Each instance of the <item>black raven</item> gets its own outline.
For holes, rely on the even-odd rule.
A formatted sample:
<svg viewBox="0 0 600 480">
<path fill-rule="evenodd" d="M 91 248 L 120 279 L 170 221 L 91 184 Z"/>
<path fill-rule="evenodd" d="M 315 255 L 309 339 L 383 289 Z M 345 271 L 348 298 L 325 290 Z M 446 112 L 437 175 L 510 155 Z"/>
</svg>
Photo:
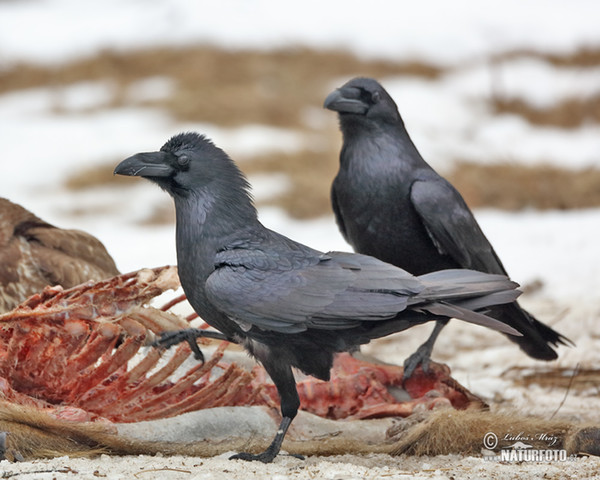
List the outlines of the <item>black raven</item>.
<svg viewBox="0 0 600 480">
<path fill-rule="evenodd" d="M 415 275 L 446 269 L 465 268 L 489 273 L 507 275 L 501 262 L 459 192 L 424 161 L 409 136 L 393 99 L 376 80 L 368 78 L 354 78 L 328 95 L 324 103 L 325 108 L 338 112 L 340 128 L 343 136 L 339 171 L 332 184 L 331 201 L 338 225 L 343 235 L 356 252 L 372 256 L 406 270 Z M 514 302 L 491 309 L 488 314 L 519 331 L 523 336 L 508 335 L 509 339 L 517 343 L 525 353 L 536 359 L 551 360 L 558 357 L 551 345 L 565 344 L 570 341 L 536 319 Z M 428 340 L 405 361 L 405 377 L 409 376 L 420 363 L 426 370 L 436 338 L 448 320 L 439 320 Z"/>
<path fill-rule="evenodd" d="M 239 453 L 231 458 L 269 462 L 279 453 L 284 436 L 299 407 L 299 401 L 291 366 L 323 380 L 329 379 L 334 353 L 349 350 L 374 339 L 432 320 L 453 317 L 511 334 L 518 334 L 513 328 L 474 311 L 499 303 L 512 302 L 518 295 L 515 284 L 503 276 L 465 270 L 448 270 L 417 277 L 372 257 L 350 253 L 317 251 L 266 228 L 260 223 L 250 195 L 248 182 L 229 156 L 205 137 L 195 133 L 183 133 L 173 137 L 157 152 L 136 154 L 120 163 L 114 171 L 118 174 L 144 177 L 159 185 L 173 197 L 176 210 L 176 243 L 179 274 L 184 291 L 196 312 L 229 340 L 243 345 L 264 367 L 277 387 L 281 402 L 282 419 L 278 432 L 269 447 L 260 454 Z"/>
</svg>

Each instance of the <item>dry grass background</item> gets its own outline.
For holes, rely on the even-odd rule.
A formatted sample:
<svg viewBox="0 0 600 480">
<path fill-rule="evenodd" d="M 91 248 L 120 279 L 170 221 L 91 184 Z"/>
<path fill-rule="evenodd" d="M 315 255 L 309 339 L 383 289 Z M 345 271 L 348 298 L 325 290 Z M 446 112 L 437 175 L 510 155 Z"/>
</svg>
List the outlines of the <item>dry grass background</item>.
<svg viewBox="0 0 600 480">
<path fill-rule="evenodd" d="M 125 52 L 104 51 L 95 56 L 52 67 L 20 64 L 0 72 L 0 93 L 35 87 L 60 87 L 84 81 L 108 81 L 112 86 L 112 96 L 107 103 L 93 108 L 108 108 L 143 105 L 166 109 L 176 120 L 213 123 L 222 126 L 235 126 L 254 123 L 290 128 L 322 135 L 322 149 L 283 154 L 266 154 L 247 159 L 241 166 L 247 173 L 284 172 L 291 179 L 291 189 L 280 196 L 264 201 L 282 206 L 294 218 L 310 218 L 330 212 L 329 188 L 336 171 L 341 140 L 339 132 L 334 128 L 316 131 L 306 116 L 307 109 L 320 107 L 332 84 L 359 74 L 377 78 L 403 75 L 428 79 L 436 79 L 450 70 L 426 63 L 360 59 L 347 52 L 292 49 L 266 52 L 258 51 L 232 51 L 206 46 L 193 46 L 179 49 L 167 48 Z M 547 166 L 525 167 L 516 158 L 509 162 L 481 165 L 457 160 L 453 171 L 447 172 L 447 176 L 463 194 L 472 207 L 488 206 L 515 210 L 523 208 L 558 209 L 594 207 L 600 205 L 600 170 L 576 171 Z M 587 99 L 569 98 L 546 109 L 535 108 L 523 99 L 492 96 L 489 100 L 490 112 L 516 114 L 535 125 L 575 128 L 583 124 L 600 122 L 600 96 Z M 557 67 L 584 68 L 600 66 L 600 50 L 581 50 L 568 55 L 545 54 L 529 51 L 515 51 L 490 59 L 491 63 L 523 57 L 531 57 L 545 61 Z M 159 100 L 133 100 L 128 93 L 137 81 L 156 76 L 166 77 L 175 83 L 172 93 Z M 67 187 L 73 189 L 88 188 L 110 182 L 128 182 L 112 175 L 112 167 L 118 158 L 104 168 L 81 170 L 65 181 Z M 156 212 L 153 222 L 173 221 L 169 213 Z"/>
<path fill-rule="evenodd" d="M 597 396 L 600 391 L 600 370 L 595 368 L 577 368 L 556 366 L 548 367 L 543 366 L 536 368 L 516 366 L 518 367 L 512 367 L 503 373 L 503 377 L 512 381 L 518 385 L 528 387 L 532 385 L 536 385 L 549 388 L 560 388 L 577 392 L 585 392 L 591 395 Z"/>
</svg>

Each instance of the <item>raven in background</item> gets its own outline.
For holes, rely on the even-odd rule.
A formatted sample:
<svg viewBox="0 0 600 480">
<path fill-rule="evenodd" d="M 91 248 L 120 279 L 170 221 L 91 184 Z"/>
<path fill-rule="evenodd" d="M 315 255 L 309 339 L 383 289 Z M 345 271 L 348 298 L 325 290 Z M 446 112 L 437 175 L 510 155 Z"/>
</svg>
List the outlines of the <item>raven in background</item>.
<svg viewBox="0 0 600 480">
<path fill-rule="evenodd" d="M 119 274 L 117 267 L 102 243 L 90 234 L 79 230 L 60 229 L 42 220 L 21 206 L 4 198 L 0 198 L 0 313 L 11 310 L 32 295 L 41 291 L 47 286 L 61 285 L 65 290 L 90 280 L 99 281 Z"/>
<path fill-rule="evenodd" d="M 332 184 L 331 199 L 337 222 L 342 234 L 356 252 L 372 256 L 406 270 L 415 275 L 446 269 L 466 268 L 489 273 L 507 275 L 503 265 L 460 194 L 451 184 L 435 172 L 424 160 L 409 137 L 395 103 L 385 89 L 375 80 L 368 78 L 354 78 L 328 95 L 324 103 L 325 108 L 338 112 L 340 128 L 343 136 L 339 171 Z M 507 336 L 531 357 L 542 360 L 554 360 L 558 355 L 552 347 L 571 342 L 551 328 L 540 322 L 515 302 L 490 309 L 487 314 L 518 330 L 523 336 Z M 439 320 L 429 339 L 405 361 L 405 378 L 409 377 L 419 364 L 427 368 L 436 338 L 448 320 Z"/>
<path fill-rule="evenodd" d="M 329 377 L 334 354 L 428 321 L 452 317 L 515 335 L 517 330 L 474 311 L 500 303 L 512 302 L 518 295 L 515 284 L 502 275 L 492 275 L 466 270 L 449 270 L 416 277 L 396 267 L 365 255 L 336 252 L 322 253 L 266 228 L 260 223 L 250 195 L 248 182 L 229 156 L 205 137 L 195 133 L 183 133 L 173 137 L 157 152 L 136 154 L 120 163 L 115 170 L 116 174 L 144 177 L 160 186 L 173 197 L 176 210 L 176 243 L 179 275 L 186 297 L 200 317 L 222 333 L 222 338 L 240 344 L 264 366 L 277 388 L 281 402 L 282 421 L 270 446 L 260 454 L 240 453 L 231 458 L 269 462 L 278 454 L 287 430 L 300 407 L 292 367 L 326 381 Z M 171 338 L 162 343 L 166 346 L 176 343 Z M 196 331 L 198 338 L 208 332 Z"/>
</svg>

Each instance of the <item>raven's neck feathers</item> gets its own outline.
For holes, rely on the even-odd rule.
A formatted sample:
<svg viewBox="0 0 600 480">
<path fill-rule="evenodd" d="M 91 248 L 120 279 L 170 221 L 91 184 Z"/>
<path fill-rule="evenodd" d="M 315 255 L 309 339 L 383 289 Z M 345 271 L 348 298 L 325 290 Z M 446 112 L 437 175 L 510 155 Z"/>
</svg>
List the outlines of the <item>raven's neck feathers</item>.
<svg viewBox="0 0 600 480">
<path fill-rule="evenodd" d="M 192 228 L 196 235 L 218 237 L 229 234 L 258 222 L 256 208 L 254 207 L 247 180 L 231 161 L 227 168 L 219 168 L 220 172 L 211 179 L 209 183 L 190 191 L 185 195 L 176 196 L 175 201 L 178 227 Z"/>
<path fill-rule="evenodd" d="M 338 114 L 339 126 L 344 138 L 353 137 L 363 132 L 368 132 L 369 135 L 376 135 L 380 132 L 393 131 L 395 135 L 399 135 L 402 131 L 404 135 L 408 136 L 402 117 L 399 115 L 385 119 L 381 118 L 376 119 L 357 114 Z"/>
<path fill-rule="evenodd" d="M 397 123 L 383 123 L 353 115 L 340 117 L 340 124 L 343 137 L 343 146 L 340 158 L 340 168 L 352 168 L 361 171 L 371 171 L 378 162 L 380 170 L 388 169 L 392 172 L 407 169 L 430 168 L 421 155 L 412 141 L 401 120 Z"/>
<path fill-rule="evenodd" d="M 177 219 L 176 226 L 176 236 L 178 256 L 178 264 L 192 266 L 198 270 L 202 266 L 206 267 L 206 271 L 197 271 L 188 273 L 202 276 L 210 274 L 215 253 L 226 246 L 229 239 L 242 235 L 244 230 L 260 225 L 250 192 L 250 186 L 245 176 L 223 150 L 209 146 L 210 150 L 203 156 L 204 164 L 200 175 L 192 182 L 193 188 L 189 189 L 185 195 L 174 195 Z M 186 267 L 180 267 L 185 274 Z"/>
</svg>

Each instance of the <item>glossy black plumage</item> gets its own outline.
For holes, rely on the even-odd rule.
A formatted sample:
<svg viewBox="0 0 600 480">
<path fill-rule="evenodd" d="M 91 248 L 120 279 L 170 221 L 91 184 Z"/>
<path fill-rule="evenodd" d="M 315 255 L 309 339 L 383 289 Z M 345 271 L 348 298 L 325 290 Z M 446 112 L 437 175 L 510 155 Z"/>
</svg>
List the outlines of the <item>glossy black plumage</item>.
<svg viewBox="0 0 600 480">
<path fill-rule="evenodd" d="M 179 276 L 188 299 L 198 314 L 232 341 L 241 344 L 262 363 L 278 389 L 283 419 L 278 433 L 269 448 L 259 455 L 242 453 L 233 457 L 249 460 L 271 461 L 278 453 L 286 431 L 297 412 L 299 401 L 291 366 L 322 379 L 328 379 L 334 353 L 348 350 L 377 338 L 432 320 L 453 317 L 517 335 L 515 330 L 476 311 L 495 304 L 513 301 L 518 295 L 516 285 L 503 276 L 463 270 L 452 270 L 434 273 L 418 278 L 394 266 L 368 256 L 341 252 L 319 252 L 264 227 L 259 221 L 249 193 L 249 184 L 228 155 L 202 136 L 191 132 L 173 137 L 158 152 L 137 154 L 121 162 L 114 171 L 119 174 L 142 176 L 158 184 L 173 197 L 176 209 L 176 240 Z"/>
<path fill-rule="evenodd" d="M 494 274 L 507 274 L 498 256 L 480 228 L 472 213 L 457 190 L 429 166 L 421 156 L 409 136 L 393 99 L 377 81 L 369 78 L 355 78 L 330 94 L 325 101 L 324 107 L 337 112 L 343 139 L 339 171 L 332 184 L 331 195 L 333 209 L 341 232 L 356 252 L 370 255 L 418 275 L 447 268 L 466 268 Z M 514 302 L 494 308 L 488 314 L 523 333 L 520 337 L 508 336 L 528 354 L 536 359 L 549 360 L 558 358 L 553 346 L 570 342 L 557 332 L 540 322 Z M 437 325 L 432 337 L 404 364 L 409 375 L 420 362 L 427 363 L 436 337 L 445 321 Z"/>
</svg>

